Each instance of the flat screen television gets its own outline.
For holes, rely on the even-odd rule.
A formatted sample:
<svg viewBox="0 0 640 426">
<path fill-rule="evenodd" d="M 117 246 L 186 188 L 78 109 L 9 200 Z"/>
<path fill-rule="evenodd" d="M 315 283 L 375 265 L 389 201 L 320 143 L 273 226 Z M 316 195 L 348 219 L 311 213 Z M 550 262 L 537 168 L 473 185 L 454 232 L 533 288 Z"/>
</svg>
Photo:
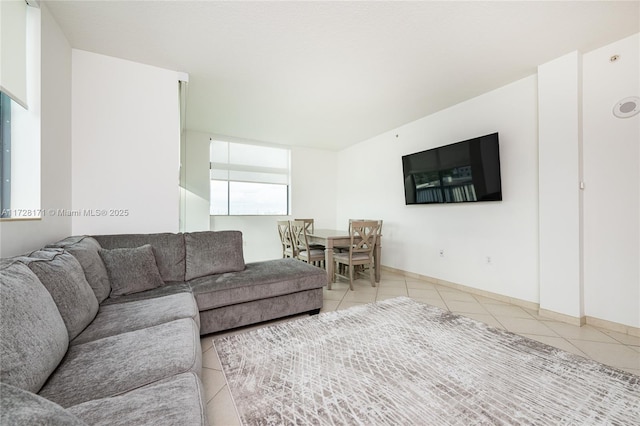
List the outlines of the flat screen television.
<svg viewBox="0 0 640 426">
<path fill-rule="evenodd" d="M 407 205 L 421 204 L 471 202 L 486 201 L 502 201 L 498 132 L 483 136 L 403 156 L 402 158 L 404 178 L 405 201 Z"/>
</svg>

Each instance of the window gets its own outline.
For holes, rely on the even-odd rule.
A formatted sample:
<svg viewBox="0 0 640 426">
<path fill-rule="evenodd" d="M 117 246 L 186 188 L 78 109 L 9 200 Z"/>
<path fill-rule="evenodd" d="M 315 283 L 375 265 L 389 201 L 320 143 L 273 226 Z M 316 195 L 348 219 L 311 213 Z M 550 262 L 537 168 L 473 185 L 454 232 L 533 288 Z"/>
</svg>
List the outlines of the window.
<svg viewBox="0 0 640 426">
<path fill-rule="evenodd" d="M 2 23 L 9 22 L 15 25 L 3 25 L 0 31 L 3 41 L 1 58 L 2 76 L 0 83 L 0 219 L 36 219 L 43 215 L 40 203 L 40 41 L 40 10 L 35 7 L 27 7 L 23 1 L 0 1 L 0 9 L 2 16 Z M 10 30 L 15 30 L 22 35 L 13 35 Z M 23 65 L 13 69 L 12 65 L 19 65 Z M 5 47 L 5 36 L 8 42 Z"/>
<path fill-rule="evenodd" d="M 290 150 L 286 148 L 215 140 L 211 140 L 210 149 L 210 188 L 211 194 L 210 215 L 289 215 Z"/>
<path fill-rule="evenodd" d="M 0 92 L 0 140 L 1 144 L 0 159 L 0 218 L 11 218 L 11 105 L 13 101 L 5 93 Z"/>
</svg>

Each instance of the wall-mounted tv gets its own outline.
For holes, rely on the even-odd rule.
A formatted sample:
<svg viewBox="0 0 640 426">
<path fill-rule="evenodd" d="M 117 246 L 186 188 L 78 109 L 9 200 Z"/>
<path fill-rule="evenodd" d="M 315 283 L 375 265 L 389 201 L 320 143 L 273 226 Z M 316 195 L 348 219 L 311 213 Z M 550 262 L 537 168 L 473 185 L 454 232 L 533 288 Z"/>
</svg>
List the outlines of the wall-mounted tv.
<svg viewBox="0 0 640 426">
<path fill-rule="evenodd" d="M 499 149 L 498 132 L 483 136 L 403 156 L 402 158 L 404 178 L 405 201 L 407 205 L 419 204 L 473 202 L 484 201 L 502 201 Z"/>
</svg>

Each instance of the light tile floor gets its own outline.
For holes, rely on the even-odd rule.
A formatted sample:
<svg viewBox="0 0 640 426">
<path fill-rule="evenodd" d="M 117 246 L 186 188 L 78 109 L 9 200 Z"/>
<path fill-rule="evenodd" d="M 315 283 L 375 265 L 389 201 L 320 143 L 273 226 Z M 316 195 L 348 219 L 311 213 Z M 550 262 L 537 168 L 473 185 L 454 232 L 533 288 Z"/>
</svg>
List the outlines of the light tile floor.
<svg viewBox="0 0 640 426">
<path fill-rule="evenodd" d="M 399 296 L 408 296 L 418 301 L 433 305 L 521 335 L 605 364 L 640 375 L 640 338 L 587 325 L 579 327 L 552 320 L 539 316 L 536 311 L 421 280 L 406 278 L 399 274 L 383 271 L 381 281 L 376 288 L 372 288 L 368 280 L 361 279 L 354 282 L 355 290 L 349 291 L 348 282 L 339 282 L 334 284 L 331 290 L 324 289 L 324 303 L 323 312 L 344 309 L 357 305 L 369 303 Z M 203 371 L 202 376 L 207 402 L 208 417 L 211 425 L 236 425 L 240 424 L 217 357 L 212 343 L 213 337 L 233 333 L 239 333 L 269 325 L 275 322 L 295 320 L 301 316 L 296 316 L 236 330 L 202 337 L 203 363 Z"/>
</svg>

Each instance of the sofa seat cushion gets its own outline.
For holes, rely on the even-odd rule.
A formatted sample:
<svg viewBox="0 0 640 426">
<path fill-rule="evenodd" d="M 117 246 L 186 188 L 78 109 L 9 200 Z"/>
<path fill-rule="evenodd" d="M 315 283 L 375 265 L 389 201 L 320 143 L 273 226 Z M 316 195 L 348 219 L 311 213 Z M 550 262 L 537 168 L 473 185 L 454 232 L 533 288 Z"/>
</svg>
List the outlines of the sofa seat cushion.
<svg viewBox="0 0 640 426">
<path fill-rule="evenodd" d="M 77 259 L 85 273 L 86 280 L 93 290 L 96 297 L 99 303 L 108 297 L 111 290 L 106 268 L 99 254 L 100 246 L 98 242 L 93 238 L 88 236 L 72 236 L 47 246 L 48 247 L 58 247 L 63 248 L 70 253 Z"/>
<path fill-rule="evenodd" d="M 327 281 L 326 271 L 298 260 L 288 258 L 246 264 L 245 271 L 221 274 L 198 278 L 189 282 L 200 311 L 293 293 L 323 287 Z"/>
<path fill-rule="evenodd" d="M 8 426 L 11 425 L 54 425 L 77 426 L 84 426 L 88 425 L 73 414 L 56 404 L 31 392 L 0 382 L 0 424 Z"/>
<path fill-rule="evenodd" d="M 191 293 L 179 293 L 173 295 L 137 301 L 101 306 L 97 316 L 91 324 L 78 336 L 70 343 L 74 345 L 79 344 L 115 335 L 133 331 L 184 318 L 192 318 L 199 328 L 199 310 Z"/>
<path fill-rule="evenodd" d="M 198 328 L 192 319 L 181 319 L 147 328 L 112 336 L 86 343 L 70 346 L 65 358 L 40 391 L 40 395 L 66 408 L 72 405 L 76 405 L 90 400 L 115 396 L 169 377 L 186 372 L 200 373 L 202 356 Z"/>
<path fill-rule="evenodd" d="M 148 244 L 152 246 L 159 272 L 164 282 L 184 281 L 185 273 L 185 251 L 184 238 L 183 234 L 163 233 L 156 234 L 135 234 L 103 235 L 93 236 L 98 242 L 103 249 L 128 248 L 133 248 Z"/>
<path fill-rule="evenodd" d="M 242 234 L 240 231 L 205 231 L 199 232 L 185 233 L 186 268 L 185 277 L 186 281 L 200 277 L 216 274 L 241 271 L 245 269 L 245 264 L 243 255 Z"/>
<path fill-rule="evenodd" d="M 70 340 L 76 337 L 93 319 L 97 313 L 99 305 L 94 293 L 86 280 L 83 269 L 75 257 L 62 249 L 51 248 L 35 251 L 27 257 L 21 257 L 20 260 L 29 266 L 49 292 L 53 298 L 63 319 L 69 335 Z"/>
<path fill-rule="evenodd" d="M 100 249 L 99 253 L 107 269 L 111 287 L 110 297 L 116 297 L 161 287 L 165 284 L 164 283 L 158 269 L 152 246 L 148 244 L 138 247 L 132 248 Z"/>
<path fill-rule="evenodd" d="M 122 395 L 109 398 L 98 399 L 70 407 L 68 410 L 87 423 L 96 426 L 118 426 L 141 425 L 166 426 L 181 425 L 207 425 L 205 398 L 201 383 L 197 375 L 193 373 L 184 373 L 159 382 L 145 386 Z"/>
</svg>

